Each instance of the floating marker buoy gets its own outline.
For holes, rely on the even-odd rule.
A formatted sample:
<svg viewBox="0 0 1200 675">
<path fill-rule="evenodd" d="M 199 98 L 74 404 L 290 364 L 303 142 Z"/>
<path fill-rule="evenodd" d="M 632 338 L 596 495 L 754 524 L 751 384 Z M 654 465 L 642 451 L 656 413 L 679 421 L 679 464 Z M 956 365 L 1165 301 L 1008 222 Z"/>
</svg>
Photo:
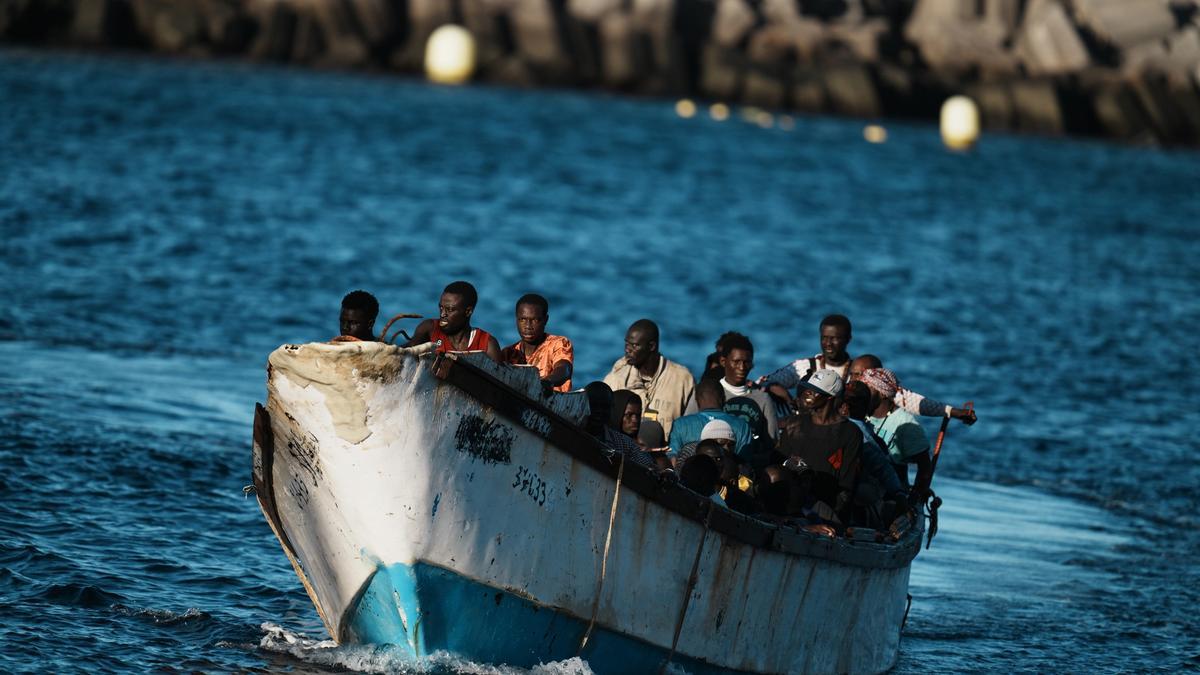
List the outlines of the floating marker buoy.
<svg viewBox="0 0 1200 675">
<path fill-rule="evenodd" d="M 430 35 L 426 44 L 424 59 L 425 72 L 430 81 L 441 84 L 454 85 L 462 84 L 470 79 L 474 71 L 476 59 L 476 49 L 475 40 L 471 33 L 461 26 L 450 24 L 439 27 Z"/>
<path fill-rule="evenodd" d="M 675 111 L 680 117 L 685 119 L 692 118 L 696 113 L 697 108 L 694 102 L 689 99 L 681 99 L 675 103 Z"/>
<path fill-rule="evenodd" d="M 767 129 L 774 127 L 774 116 L 769 112 L 759 110 L 755 116 L 755 122 L 760 128 Z"/>
<path fill-rule="evenodd" d="M 782 130 L 789 131 L 793 130 L 795 127 L 795 122 L 793 117 L 789 115 L 782 115 L 779 119 L 779 126 Z"/>
<path fill-rule="evenodd" d="M 959 95 L 947 99 L 941 108 L 940 119 L 940 131 L 944 144 L 949 148 L 955 150 L 968 150 L 975 144 L 978 138 L 980 129 L 980 118 L 978 108 L 974 101 L 967 97 Z"/>
<path fill-rule="evenodd" d="M 724 121 L 728 119 L 730 115 L 730 109 L 725 103 L 713 103 L 709 109 L 709 114 L 712 119 L 716 121 Z"/>
<path fill-rule="evenodd" d="M 877 144 L 886 143 L 888 136 L 887 131 L 883 126 L 871 124 L 864 127 L 863 134 L 865 140 L 871 143 Z"/>
</svg>

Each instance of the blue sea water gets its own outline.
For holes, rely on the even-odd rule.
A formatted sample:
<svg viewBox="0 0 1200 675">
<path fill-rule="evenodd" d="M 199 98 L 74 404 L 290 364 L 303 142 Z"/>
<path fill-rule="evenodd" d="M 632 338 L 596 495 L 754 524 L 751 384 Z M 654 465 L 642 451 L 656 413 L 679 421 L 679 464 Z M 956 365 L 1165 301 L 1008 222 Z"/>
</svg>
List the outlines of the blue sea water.
<svg viewBox="0 0 1200 675">
<path fill-rule="evenodd" d="M 666 355 L 698 370 L 718 333 L 736 328 L 755 340 L 757 373 L 816 351 L 819 317 L 841 311 L 854 320 L 853 353 L 879 353 L 910 387 L 944 401 L 975 401 L 981 422 L 951 427 L 934 486 L 944 495 L 941 535 L 912 567 L 913 603 L 896 671 L 1174 671 L 1200 668 L 1200 491 L 1197 333 L 1200 329 L 1200 155 L 1072 141 L 991 136 L 969 155 L 944 152 L 932 128 L 891 124 L 886 145 L 864 143 L 860 122 L 801 116 L 792 130 L 676 117 L 669 102 L 568 92 L 438 88 L 390 77 L 9 50 L 0 52 L 0 632 L 0 671 L 515 672 L 445 654 L 414 663 L 387 649 L 333 646 L 253 500 L 245 498 L 253 404 L 264 397 L 265 357 L 278 344 L 333 336 L 341 294 L 362 286 L 380 296 L 384 313 L 431 312 L 445 282 L 467 277 L 481 289 L 476 324 L 515 340 L 511 304 L 522 292 L 541 291 L 551 300 L 551 326 L 577 344 L 577 382 L 598 378 L 621 353 L 625 326 L 644 315 L 660 322 Z M 550 663 L 539 673 L 587 673 L 586 661 Z"/>
</svg>

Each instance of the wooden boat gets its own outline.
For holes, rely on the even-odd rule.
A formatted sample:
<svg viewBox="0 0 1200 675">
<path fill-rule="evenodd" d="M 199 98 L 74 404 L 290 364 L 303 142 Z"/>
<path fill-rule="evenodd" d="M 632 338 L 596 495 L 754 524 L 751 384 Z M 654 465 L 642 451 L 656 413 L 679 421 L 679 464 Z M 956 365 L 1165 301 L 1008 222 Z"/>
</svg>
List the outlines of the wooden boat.
<svg viewBox="0 0 1200 675">
<path fill-rule="evenodd" d="M 476 661 L 525 667 L 581 655 L 596 673 L 660 672 L 669 661 L 692 673 L 877 672 L 890 668 L 896 659 L 912 560 L 920 548 L 919 524 L 888 543 L 823 537 L 743 516 L 615 456 L 579 427 L 588 409 L 583 393 L 544 394 L 533 368 L 495 365 L 482 354 L 435 355 L 429 347 L 406 349 L 380 343 L 284 345 L 269 355 L 267 405 L 256 410 L 253 458 L 254 481 L 260 505 L 332 637 L 341 643 L 396 644 L 419 657 L 442 649 Z"/>
</svg>

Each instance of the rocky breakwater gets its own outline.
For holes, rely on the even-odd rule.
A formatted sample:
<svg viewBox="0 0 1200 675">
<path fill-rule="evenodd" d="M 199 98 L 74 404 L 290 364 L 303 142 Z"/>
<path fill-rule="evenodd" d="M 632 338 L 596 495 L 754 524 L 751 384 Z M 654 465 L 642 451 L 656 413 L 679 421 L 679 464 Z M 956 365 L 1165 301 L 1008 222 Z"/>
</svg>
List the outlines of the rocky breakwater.
<svg viewBox="0 0 1200 675">
<path fill-rule="evenodd" d="M 594 86 L 652 95 L 687 96 L 773 108 L 857 116 L 935 119 L 941 103 L 952 94 L 966 94 L 979 103 L 985 128 L 1104 136 L 1131 141 L 1200 145 L 1200 0 L 0 0 L 0 38 L 7 43 L 128 48 L 191 56 L 227 56 L 329 67 L 421 72 L 425 40 L 436 27 L 450 22 L 465 26 L 478 40 L 478 79 L 521 85 Z"/>
</svg>

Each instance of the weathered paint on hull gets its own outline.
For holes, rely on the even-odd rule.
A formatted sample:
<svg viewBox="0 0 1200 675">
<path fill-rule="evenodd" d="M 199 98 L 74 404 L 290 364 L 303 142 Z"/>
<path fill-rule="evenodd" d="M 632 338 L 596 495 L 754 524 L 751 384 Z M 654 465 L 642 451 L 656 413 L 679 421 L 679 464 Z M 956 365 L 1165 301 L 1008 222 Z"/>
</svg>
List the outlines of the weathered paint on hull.
<svg viewBox="0 0 1200 675">
<path fill-rule="evenodd" d="M 416 655 L 444 648 L 474 659 L 523 666 L 574 655 L 599 590 L 595 629 L 585 654 L 596 672 L 627 672 L 631 652 L 655 669 L 671 646 L 695 558 L 699 582 L 691 592 L 675 659 L 694 672 L 875 672 L 888 669 L 896 658 L 913 548 L 898 559 L 892 550 L 849 550 L 847 542 L 812 542 L 813 555 L 795 555 L 746 543 L 624 488 L 621 493 L 604 584 L 597 584 L 615 483 L 610 476 L 546 441 L 545 420 L 527 412 L 520 420 L 508 419 L 456 387 L 433 377 L 428 359 L 381 345 L 285 347 L 272 354 L 268 401 L 270 448 L 256 442 L 256 479 L 264 509 L 332 635 L 340 641 L 404 644 Z M 535 400 L 541 393 L 531 372 L 478 364 Z M 543 399 L 557 414 L 579 421 L 586 408 L 578 394 Z"/>
</svg>

